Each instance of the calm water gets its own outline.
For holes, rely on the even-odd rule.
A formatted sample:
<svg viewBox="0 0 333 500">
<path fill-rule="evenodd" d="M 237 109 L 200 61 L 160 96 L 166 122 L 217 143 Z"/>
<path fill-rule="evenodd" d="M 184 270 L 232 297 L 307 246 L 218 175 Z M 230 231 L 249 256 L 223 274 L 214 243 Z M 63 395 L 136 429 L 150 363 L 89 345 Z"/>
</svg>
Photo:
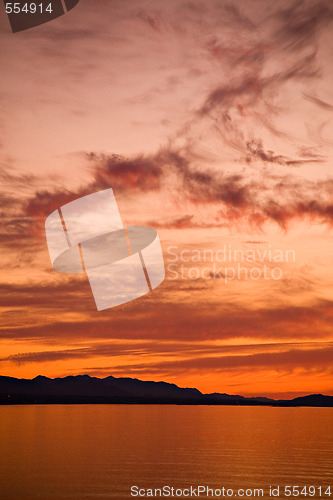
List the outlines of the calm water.
<svg viewBox="0 0 333 500">
<path fill-rule="evenodd" d="M 333 499 L 333 408 L 290 408 L 120 405 L 64 405 L 54 406 L 0 406 L 0 499 L 54 498 L 59 499 L 131 498 L 130 487 L 136 485 L 145 488 L 157 488 L 166 485 L 182 488 L 189 486 L 205 485 L 215 488 L 263 487 L 267 498 L 269 485 L 331 485 Z"/>
</svg>

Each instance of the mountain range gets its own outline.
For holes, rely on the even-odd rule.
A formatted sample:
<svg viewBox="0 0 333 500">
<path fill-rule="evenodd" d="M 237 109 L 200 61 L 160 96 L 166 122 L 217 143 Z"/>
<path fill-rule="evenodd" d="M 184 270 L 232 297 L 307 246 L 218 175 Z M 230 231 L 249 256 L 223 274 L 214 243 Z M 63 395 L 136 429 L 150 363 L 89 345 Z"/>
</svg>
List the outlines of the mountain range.
<svg viewBox="0 0 333 500">
<path fill-rule="evenodd" d="M 70 376 L 52 379 L 40 375 L 32 379 L 19 379 L 11 377 L 0 376 L 0 404 L 110 404 L 176 404 L 199 405 L 250 405 L 273 406 L 302 406 L 333 407 L 333 396 L 326 396 L 319 393 L 287 400 L 276 400 L 263 397 L 252 397 L 248 398 L 238 395 L 232 395 L 221 393 L 204 394 L 194 388 L 181 388 L 174 384 L 163 382 L 144 381 L 130 378 L 116 378 L 112 376 L 104 378 L 91 377 L 87 375 Z"/>
</svg>

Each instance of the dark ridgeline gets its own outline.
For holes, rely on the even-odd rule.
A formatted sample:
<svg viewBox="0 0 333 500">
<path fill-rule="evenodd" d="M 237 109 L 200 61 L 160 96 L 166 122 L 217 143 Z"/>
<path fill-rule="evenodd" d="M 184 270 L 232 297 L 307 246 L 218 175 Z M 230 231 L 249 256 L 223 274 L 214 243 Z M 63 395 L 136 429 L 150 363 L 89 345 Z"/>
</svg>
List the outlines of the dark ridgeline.
<svg viewBox="0 0 333 500">
<path fill-rule="evenodd" d="M 52 379 L 42 376 L 38 376 L 32 380 L 0 376 L 0 404 L 106 404 L 110 403 L 117 404 L 170 404 L 205 405 L 245 405 L 278 406 L 304 406 L 333 407 L 333 396 L 326 396 L 319 394 L 315 394 L 288 400 L 275 400 L 262 397 L 256 397 L 246 398 L 241 396 L 215 393 L 211 394 L 203 394 L 195 388 L 181 388 L 173 384 L 162 382 L 143 381 L 129 378 L 115 378 L 111 376 L 102 379 L 85 375 L 78 375 Z"/>
</svg>

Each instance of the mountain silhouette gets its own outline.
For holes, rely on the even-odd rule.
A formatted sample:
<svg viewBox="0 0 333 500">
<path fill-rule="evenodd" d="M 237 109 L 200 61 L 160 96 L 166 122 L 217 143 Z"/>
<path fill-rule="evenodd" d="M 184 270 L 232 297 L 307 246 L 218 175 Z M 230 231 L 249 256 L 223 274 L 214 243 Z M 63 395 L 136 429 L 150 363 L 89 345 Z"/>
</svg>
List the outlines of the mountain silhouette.
<svg viewBox="0 0 333 500">
<path fill-rule="evenodd" d="M 263 397 L 246 397 L 221 393 L 204 394 L 194 388 L 181 388 L 174 384 L 163 382 L 144 381 L 130 378 L 116 378 L 112 376 L 104 378 L 91 377 L 87 375 L 70 376 L 53 379 L 40 375 L 32 379 L 19 379 L 11 377 L 0 376 L 0 404 L 106 404 L 110 403 L 143 404 L 180 404 L 203 405 L 245 405 L 278 406 L 302 406 L 333 407 L 333 396 L 327 396 L 319 394 L 315 394 L 288 400 L 276 400 Z"/>
</svg>

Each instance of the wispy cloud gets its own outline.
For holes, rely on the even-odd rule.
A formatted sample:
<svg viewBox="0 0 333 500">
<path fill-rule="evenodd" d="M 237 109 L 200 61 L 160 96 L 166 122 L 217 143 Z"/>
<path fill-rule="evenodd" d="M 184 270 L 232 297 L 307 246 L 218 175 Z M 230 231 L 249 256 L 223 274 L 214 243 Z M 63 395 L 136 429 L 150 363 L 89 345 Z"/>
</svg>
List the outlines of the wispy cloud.
<svg viewBox="0 0 333 500">
<path fill-rule="evenodd" d="M 304 248 L 313 243 L 313 233 L 333 228 L 330 122 L 332 115 L 330 48 L 330 39 L 333 5 L 329 0 L 274 1 L 250 0 L 192 2 L 173 0 L 157 5 L 149 0 L 140 0 L 135 6 L 127 2 L 103 2 L 104 16 L 94 2 L 89 1 L 72 15 L 21 35 L 27 44 L 10 44 L 7 63 L 12 85 L 4 83 L 4 107 L 8 123 L 4 128 L 0 177 L 2 277 L 0 306 L 2 315 L 0 335 L 2 341 L 27 342 L 22 352 L 15 348 L 1 358 L 3 365 L 25 370 L 36 365 L 85 368 L 88 359 L 97 370 L 108 369 L 107 357 L 114 373 L 186 376 L 187 372 L 223 374 L 232 370 L 241 376 L 274 369 L 275 382 L 279 373 L 326 371 L 330 378 L 331 344 L 307 346 L 308 341 L 326 342 L 331 339 L 332 309 L 330 277 L 321 278 L 330 263 L 312 259 L 311 271 L 297 269 L 269 290 L 237 282 L 237 292 L 211 280 L 166 281 L 156 291 L 131 303 L 97 314 L 86 276 L 58 275 L 50 266 L 44 234 L 44 219 L 55 209 L 79 197 L 112 186 L 126 224 L 148 224 L 158 228 L 163 243 L 199 246 L 210 237 L 220 242 L 230 233 L 244 242 L 270 241 L 270 230 L 283 239 L 295 231 L 295 220 L 312 232 L 301 241 Z M 255 343 L 256 347 L 229 348 L 226 343 Z M 26 79 L 23 96 L 17 83 L 24 74 Z M 8 160 L 10 153 L 20 155 L 20 161 Z M 322 280 L 325 293 L 319 294 L 317 284 Z M 276 342 L 280 347 L 262 346 Z M 39 342 L 40 350 L 29 348 Z"/>
</svg>

